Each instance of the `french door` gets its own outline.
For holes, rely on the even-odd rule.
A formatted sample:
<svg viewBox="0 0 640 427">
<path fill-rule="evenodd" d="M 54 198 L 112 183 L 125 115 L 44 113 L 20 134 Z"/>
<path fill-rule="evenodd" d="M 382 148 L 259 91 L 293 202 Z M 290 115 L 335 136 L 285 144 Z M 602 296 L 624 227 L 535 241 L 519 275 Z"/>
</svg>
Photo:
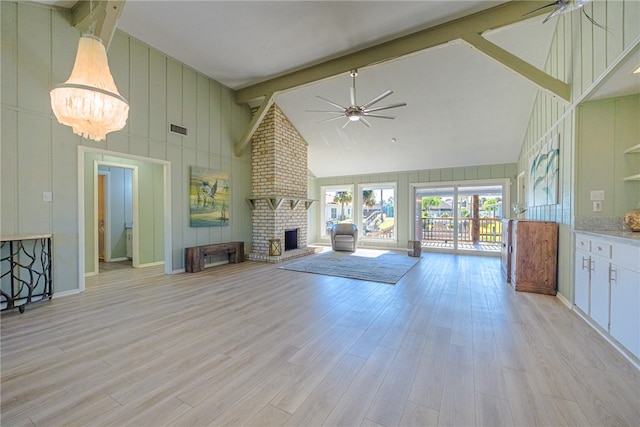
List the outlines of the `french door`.
<svg viewBox="0 0 640 427">
<path fill-rule="evenodd" d="M 458 183 L 437 184 L 430 183 L 422 184 L 413 184 L 413 207 L 414 217 L 412 234 L 415 240 L 421 241 L 421 246 L 427 250 L 451 252 L 463 252 L 468 251 L 481 252 L 491 255 L 499 255 L 501 250 L 503 206 L 509 207 L 508 179 Z"/>
</svg>

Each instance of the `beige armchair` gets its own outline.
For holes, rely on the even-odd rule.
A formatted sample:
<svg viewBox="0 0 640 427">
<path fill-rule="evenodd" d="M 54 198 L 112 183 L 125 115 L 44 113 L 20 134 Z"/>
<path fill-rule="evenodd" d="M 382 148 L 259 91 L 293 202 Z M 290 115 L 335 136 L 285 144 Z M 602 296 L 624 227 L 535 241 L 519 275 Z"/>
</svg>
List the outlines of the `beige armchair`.
<svg viewBox="0 0 640 427">
<path fill-rule="evenodd" d="M 356 248 L 358 236 L 358 230 L 356 224 L 346 223 L 337 223 L 339 224 L 334 224 L 331 230 L 331 237 L 332 249 L 335 251 L 349 251 L 354 252 Z"/>
</svg>

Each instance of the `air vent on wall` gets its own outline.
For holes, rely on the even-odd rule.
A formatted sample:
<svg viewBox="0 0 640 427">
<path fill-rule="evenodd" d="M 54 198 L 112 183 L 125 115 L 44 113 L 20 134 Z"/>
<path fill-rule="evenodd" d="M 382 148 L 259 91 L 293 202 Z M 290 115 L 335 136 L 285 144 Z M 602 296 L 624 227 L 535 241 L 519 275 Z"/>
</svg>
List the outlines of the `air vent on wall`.
<svg viewBox="0 0 640 427">
<path fill-rule="evenodd" d="M 186 136 L 188 135 L 188 129 L 184 127 L 173 124 L 171 124 L 170 127 L 170 131 L 181 135 Z"/>
</svg>

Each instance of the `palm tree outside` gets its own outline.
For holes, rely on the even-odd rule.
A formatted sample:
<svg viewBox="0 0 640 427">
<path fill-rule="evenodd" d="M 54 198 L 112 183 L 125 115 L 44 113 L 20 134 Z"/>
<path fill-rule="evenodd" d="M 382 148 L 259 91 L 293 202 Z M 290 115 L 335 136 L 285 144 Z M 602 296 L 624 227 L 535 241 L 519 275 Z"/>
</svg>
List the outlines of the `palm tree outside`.
<svg viewBox="0 0 640 427">
<path fill-rule="evenodd" d="M 335 195 L 333 200 L 335 204 L 336 203 L 341 205 L 341 213 L 339 219 L 343 221 L 347 218 L 345 216 L 344 209 L 345 205 L 351 203 L 353 200 L 353 196 L 351 192 L 347 191 L 338 191 Z"/>
</svg>

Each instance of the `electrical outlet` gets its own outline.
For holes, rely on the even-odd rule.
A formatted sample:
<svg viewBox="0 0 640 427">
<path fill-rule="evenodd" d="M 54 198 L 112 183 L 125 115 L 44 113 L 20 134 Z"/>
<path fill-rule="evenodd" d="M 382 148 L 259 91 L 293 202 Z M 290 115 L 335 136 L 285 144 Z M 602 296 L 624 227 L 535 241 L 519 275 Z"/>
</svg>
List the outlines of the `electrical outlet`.
<svg viewBox="0 0 640 427">
<path fill-rule="evenodd" d="M 42 200 L 45 202 L 51 202 L 52 200 L 52 192 L 43 192 L 42 195 Z"/>
<path fill-rule="evenodd" d="M 602 212 L 602 201 L 593 201 L 593 212 Z"/>
<path fill-rule="evenodd" d="M 601 201 L 605 200 L 604 190 L 592 190 L 594 191 L 590 191 L 590 200 L 593 201 Z"/>
</svg>

